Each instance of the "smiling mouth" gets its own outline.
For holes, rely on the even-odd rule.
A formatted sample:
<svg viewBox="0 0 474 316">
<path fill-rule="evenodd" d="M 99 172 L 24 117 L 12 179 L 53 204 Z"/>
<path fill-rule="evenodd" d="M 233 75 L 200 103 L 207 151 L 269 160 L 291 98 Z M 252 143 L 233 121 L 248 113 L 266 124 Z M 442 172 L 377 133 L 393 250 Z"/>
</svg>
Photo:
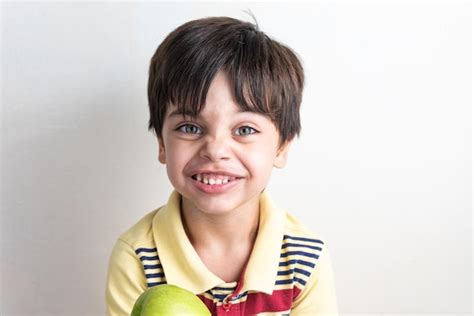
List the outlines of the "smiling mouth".
<svg viewBox="0 0 474 316">
<path fill-rule="evenodd" d="M 210 186 L 215 185 L 223 185 L 239 179 L 241 179 L 242 178 L 232 176 L 220 175 L 197 174 L 196 174 L 191 177 L 191 178 L 197 181 Z"/>
</svg>

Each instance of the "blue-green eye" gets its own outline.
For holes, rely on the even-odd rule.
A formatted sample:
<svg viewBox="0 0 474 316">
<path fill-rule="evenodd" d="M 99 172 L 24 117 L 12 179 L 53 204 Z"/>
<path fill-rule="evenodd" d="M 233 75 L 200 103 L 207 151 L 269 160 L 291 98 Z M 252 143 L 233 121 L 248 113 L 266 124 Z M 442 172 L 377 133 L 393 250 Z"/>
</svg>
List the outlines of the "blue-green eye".
<svg viewBox="0 0 474 316">
<path fill-rule="evenodd" d="M 236 131 L 236 135 L 241 136 L 245 136 L 253 134 L 257 132 L 254 128 L 247 126 L 240 126 Z"/>
<path fill-rule="evenodd" d="M 188 134 L 202 134 L 202 130 L 197 126 L 192 124 L 183 124 L 177 129 L 181 132 Z"/>
</svg>

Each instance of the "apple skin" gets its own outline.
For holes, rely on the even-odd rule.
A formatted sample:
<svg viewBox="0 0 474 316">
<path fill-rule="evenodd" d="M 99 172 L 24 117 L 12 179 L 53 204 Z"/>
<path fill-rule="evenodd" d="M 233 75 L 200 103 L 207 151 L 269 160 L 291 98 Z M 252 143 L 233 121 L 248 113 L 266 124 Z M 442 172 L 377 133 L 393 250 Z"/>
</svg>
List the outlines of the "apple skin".
<svg viewBox="0 0 474 316">
<path fill-rule="evenodd" d="M 185 289 L 173 285 L 163 284 L 148 289 L 140 295 L 136 301 L 132 310 L 131 316 L 174 316 L 178 315 L 201 316 L 211 316 L 210 312 L 204 303 L 193 293 Z"/>
</svg>

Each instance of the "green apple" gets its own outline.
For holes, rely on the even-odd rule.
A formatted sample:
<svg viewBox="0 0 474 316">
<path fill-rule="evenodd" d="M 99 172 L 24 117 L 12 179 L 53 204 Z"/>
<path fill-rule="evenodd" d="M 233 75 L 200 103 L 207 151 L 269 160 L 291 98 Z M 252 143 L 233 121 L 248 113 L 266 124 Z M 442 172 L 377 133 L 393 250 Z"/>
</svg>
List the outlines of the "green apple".
<svg viewBox="0 0 474 316">
<path fill-rule="evenodd" d="M 134 305 L 131 316 L 175 316 L 179 315 L 200 316 L 211 316 L 210 312 L 204 303 L 193 293 L 185 289 L 173 285 L 163 284 L 148 289 L 139 296 Z"/>
</svg>

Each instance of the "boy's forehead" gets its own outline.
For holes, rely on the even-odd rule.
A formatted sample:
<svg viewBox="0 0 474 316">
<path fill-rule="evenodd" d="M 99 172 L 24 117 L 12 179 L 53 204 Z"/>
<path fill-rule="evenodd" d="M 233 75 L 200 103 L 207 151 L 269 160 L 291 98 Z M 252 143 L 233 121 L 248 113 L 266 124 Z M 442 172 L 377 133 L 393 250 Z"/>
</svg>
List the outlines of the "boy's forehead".
<svg viewBox="0 0 474 316">
<path fill-rule="evenodd" d="M 167 110 L 167 117 L 183 116 L 192 117 L 199 117 L 203 114 L 201 113 L 206 110 L 206 104 L 202 105 L 199 110 L 194 110 L 190 108 L 182 107 L 180 107 L 176 106 L 178 105 L 170 104 Z M 234 109 L 236 114 L 241 113 L 257 114 L 256 112 L 250 111 L 249 110 L 237 105 Z M 217 105 L 213 107 L 213 111 L 219 111 L 221 106 Z M 224 107 L 221 108 L 224 109 Z"/>
<path fill-rule="evenodd" d="M 178 115 L 181 116 L 185 115 L 186 116 L 193 116 L 198 114 L 199 113 L 195 113 L 190 109 L 183 108 L 172 104 L 171 106 L 170 104 L 167 110 L 167 117 L 178 116 Z"/>
</svg>

